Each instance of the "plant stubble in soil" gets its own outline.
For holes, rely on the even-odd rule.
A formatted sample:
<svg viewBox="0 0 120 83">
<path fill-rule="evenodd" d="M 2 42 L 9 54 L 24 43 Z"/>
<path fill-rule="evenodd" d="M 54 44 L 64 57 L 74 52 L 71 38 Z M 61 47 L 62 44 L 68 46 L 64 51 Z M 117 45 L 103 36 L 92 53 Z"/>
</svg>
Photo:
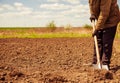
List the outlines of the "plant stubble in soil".
<svg viewBox="0 0 120 83">
<path fill-rule="evenodd" d="M 118 51 L 117 47 L 119 39 L 115 39 L 115 42 L 113 48 L 113 55 L 111 61 L 111 69 L 110 71 L 102 70 L 94 70 L 91 66 L 87 65 L 87 64 L 91 63 L 92 59 L 93 51 L 93 39 L 91 38 L 62 38 L 42 39 L 20 39 L 15 38 L 11 39 L 0 39 L 0 83 L 10 82 L 13 83 L 99 83 L 97 82 L 104 83 L 120 83 L 120 60 L 119 62 L 120 54 L 120 48 Z"/>
</svg>

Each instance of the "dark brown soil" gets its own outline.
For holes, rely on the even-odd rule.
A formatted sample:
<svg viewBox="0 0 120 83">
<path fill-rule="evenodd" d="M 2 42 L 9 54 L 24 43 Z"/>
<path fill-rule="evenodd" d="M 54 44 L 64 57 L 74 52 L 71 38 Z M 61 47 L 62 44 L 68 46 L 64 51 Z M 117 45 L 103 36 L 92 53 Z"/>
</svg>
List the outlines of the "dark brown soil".
<svg viewBox="0 0 120 83">
<path fill-rule="evenodd" d="M 92 60 L 93 50 L 93 39 L 91 38 L 62 38 L 42 39 L 21 39 L 14 38 L 10 39 L 0 39 L 0 83 L 120 83 L 120 46 L 119 48 L 120 43 L 120 39 L 115 39 L 115 43 L 114 43 L 112 59 L 111 60 L 110 71 L 102 70 L 95 70 L 89 65 L 87 64 L 90 64 Z"/>
</svg>

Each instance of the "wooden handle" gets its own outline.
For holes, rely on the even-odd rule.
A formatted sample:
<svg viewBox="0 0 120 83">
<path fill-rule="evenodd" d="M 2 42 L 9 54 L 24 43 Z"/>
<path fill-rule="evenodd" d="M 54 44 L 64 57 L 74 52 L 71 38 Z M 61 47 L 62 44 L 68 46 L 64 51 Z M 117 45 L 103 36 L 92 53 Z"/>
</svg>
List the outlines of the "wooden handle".
<svg viewBox="0 0 120 83">
<path fill-rule="evenodd" d="M 93 33 L 95 30 L 95 21 L 94 20 L 92 21 Z"/>
<path fill-rule="evenodd" d="M 95 45 L 97 58 L 97 65 L 98 63 L 100 70 L 101 68 L 101 64 L 100 59 L 99 48 L 98 47 L 97 36 L 95 34 L 94 39 Z M 93 33 L 95 30 L 95 21 L 92 21 Z"/>
</svg>

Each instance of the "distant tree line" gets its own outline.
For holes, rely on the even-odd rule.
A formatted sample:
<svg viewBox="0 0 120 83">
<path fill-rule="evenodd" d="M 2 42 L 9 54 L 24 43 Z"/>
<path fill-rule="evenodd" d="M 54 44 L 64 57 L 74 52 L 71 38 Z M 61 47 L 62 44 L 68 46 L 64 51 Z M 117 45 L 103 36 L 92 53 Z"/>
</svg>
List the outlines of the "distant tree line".
<svg viewBox="0 0 120 83">
<path fill-rule="evenodd" d="M 49 30 L 50 28 L 52 32 L 53 31 L 57 28 L 55 23 L 56 22 L 53 21 L 49 22 L 46 26 Z M 88 29 L 92 29 L 92 26 L 88 24 L 85 24 L 85 26 L 84 24 L 82 28 Z M 71 24 L 67 24 L 67 25 L 63 27 L 64 29 L 68 30 L 72 28 L 72 25 Z"/>
</svg>

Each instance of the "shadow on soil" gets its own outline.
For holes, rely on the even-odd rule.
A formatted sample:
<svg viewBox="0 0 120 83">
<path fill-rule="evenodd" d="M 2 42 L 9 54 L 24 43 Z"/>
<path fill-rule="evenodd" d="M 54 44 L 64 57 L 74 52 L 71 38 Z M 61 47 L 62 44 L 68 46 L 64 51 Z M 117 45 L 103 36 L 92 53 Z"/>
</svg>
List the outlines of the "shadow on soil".
<svg viewBox="0 0 120 83">
<path fill-rule="evenodd" d="M 117 72 L 119 69 L 120 71 L 120 66 L 116 66 L 113 68 L 111 68 L 112 71 Z"/>
</svg>

